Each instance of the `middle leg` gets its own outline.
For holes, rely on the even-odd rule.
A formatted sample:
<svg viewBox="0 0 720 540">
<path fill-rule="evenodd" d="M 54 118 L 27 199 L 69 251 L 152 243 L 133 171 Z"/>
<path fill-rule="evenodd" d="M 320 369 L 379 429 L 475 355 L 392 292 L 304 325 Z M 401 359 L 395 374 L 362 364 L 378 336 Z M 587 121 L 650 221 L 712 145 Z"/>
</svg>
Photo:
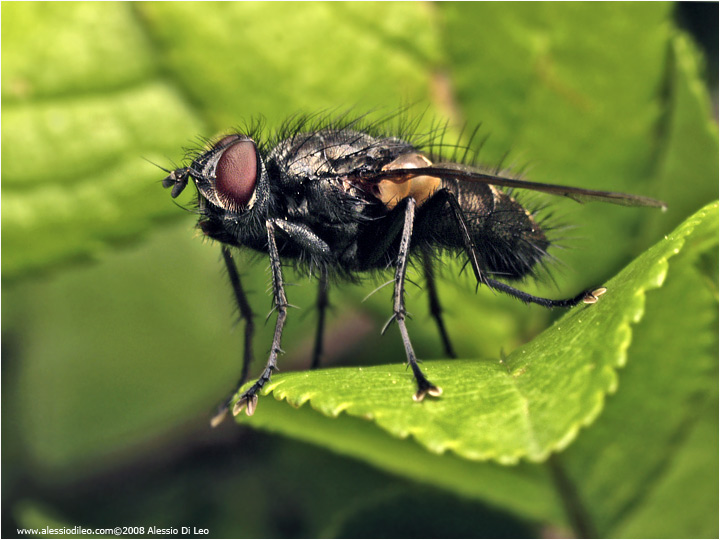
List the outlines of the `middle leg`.
<svg viewBox="0 0 720 540">
<path fill-rule="evenodd" d="M 425 377 L 420 368 L 410 340 L 405 321 L 407 313 L 404 302 L 404 284 L 415 216 L 416 200 L 411 197 L 406 200 L 406 205 L 402 235 L 396 263 L 396 269 L 394 281 L 393 310 L 393 317 L 398 323 L 404 346 L 408 363 L 412 370 L 416 380 L 418 389 L 412 398 L 416 401 L 422 401 L 426 395 L 437 396 L 441 395 L 442 389 L 434 385 Z"/>
</svg>

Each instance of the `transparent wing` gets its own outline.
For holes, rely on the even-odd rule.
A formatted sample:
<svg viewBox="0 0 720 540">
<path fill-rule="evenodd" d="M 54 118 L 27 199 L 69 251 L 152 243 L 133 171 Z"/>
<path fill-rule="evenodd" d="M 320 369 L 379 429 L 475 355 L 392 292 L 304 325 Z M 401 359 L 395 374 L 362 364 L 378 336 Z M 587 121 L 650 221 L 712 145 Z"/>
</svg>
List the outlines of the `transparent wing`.
<svg viewBox="0 0 720 540">
<path fill-rule="evenodd" d="M 486 173 L 468 166 L 451 163 L 438 163 L 427 167 L 389 170 L 378 172 L 363 178 L 365 182 L 373 183 L 387 180 L 396 183 L 404 183 L 417 176 L 430 176 L 455 179 L 461 182 L 477 182 L 511 188 L 525 189 L 567 197 L 580 203 L 597 201 L 626 206 L 635 206 L 656 207 L 664 210 L 668 207 L 664 202 L 643 196 L 614 192 L 592 190 L 588 189 L 507 178 Z"/>
</svg>

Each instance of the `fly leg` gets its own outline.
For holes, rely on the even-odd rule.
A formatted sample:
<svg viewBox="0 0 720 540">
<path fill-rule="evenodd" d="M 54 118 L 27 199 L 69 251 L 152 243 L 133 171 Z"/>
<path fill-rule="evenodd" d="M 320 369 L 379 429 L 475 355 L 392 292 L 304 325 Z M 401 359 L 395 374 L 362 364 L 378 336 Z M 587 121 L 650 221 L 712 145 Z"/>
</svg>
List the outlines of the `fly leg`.
<svg viewBox="0 0 720 540">
<path fill-rule="evenodd" d="M 397 322 L 399 327 L 407 357 L 407 361 L 412 370 L 416 380 L 418 389 L 412 398 L 416 401 L 422 401 L 426 395 L 439 396 L 442 392 L 441 388 L 434 385 L 426 378 L 420 369 L 410 340 L 405 322 L 406 312 L 404 301 L 404 285 L 415 214 L 416 202 L 414 198 L 410 197 L 406 200 L 404 223 L 398 256 L 397 257 L 394 284 L 393 307 L 393 317 Z"/>
<path fill-rule="evenodd" d="M 276 224 L 268 219 L 266 223 L 272 280 L 274 302 L 277 313 L 277 318 L 272 345 L 267 363 L 261 375 L 251 387 L 243 393 L 233 406 L 233 415 L 238 415 L 245 407 L 248 417 L 254 413 L 258 399 L 257 392 L 270 380 L 272 372 L 277 368 L 277 357 L 279 353 L 283 352 L 281 348 L 281 339 L 289 305 L 284 290 L 280 259 L 275 238 L 275 230 Z"/>
<path fill-rule="evenodd" d="M 608 290 L 604 287 L 589 289 L 572 298 L 562 299 L 551 299 L 535 296 L 493 279 L 488 279 L 487 282 L 490 287 L 520 300 L 525 303 L 534 303 L 549 308 L 569 308 L 581 303 L 592 304 L 598 302 L 598 297 L 604 294 Z"/>
<path fill-rule="evenodd" d="M 454 351 L 442 317 L 442 309 L 437 292 L 435 281 L 434 272 L 431 258 L 427 252 L 423 252 L 422 259 L 428 295 L 430 313 L 434 319 L 438 328 L 443 344 L 445 352 L 449 358 L 453 358 L 457 357 Z"/>
<path fill-rule="evenodd" d="M 328 278 L 327 265 L 333 259 L 332 251 L 329 245 L 312 231 L 308 226 L 303 224 L 284 220 L 274 220 L 273 224 L 282 234 L 286 235 L 287 239 L 297 245 L 313 259 L 317 261 L 320 271 L 318 294 L 316 305 L 319 312 L 319 316 L 312 361 L 311 368 L 318 368 L 323 350 L 323 338 L 326 310 L 328 306 Z"/>
<path fill-rule="evenodd" d="M 311 369 L 315 369 L 319 367 L 323 351 L 323 338 L 326 312 L 328 305 L 328 277 L 326 268 L 322 267 L 318 287 L 318 293 L 316 305 L 318 312 L 318 321 L 316 331 L 315 341 L 312 360 Z"/>
<path fill-rule="evenodd" d="M 246 380 L 252 360 L 252 337 L 254 330 L 254 324 L 253 320 L 254 316 L 242 286 L 238 272 L 231 253 L 228 247 L 222 246 L 222 253 L 223 257 L 234 294 L 240 317 L 245 323 L 245 337 L 241 375 L 235 388 L 219 407 L 211 420 L 211 426 L 215 427 L 220 424 L 225 417 L 229 406 L 234 396 Z"/>
</svg>

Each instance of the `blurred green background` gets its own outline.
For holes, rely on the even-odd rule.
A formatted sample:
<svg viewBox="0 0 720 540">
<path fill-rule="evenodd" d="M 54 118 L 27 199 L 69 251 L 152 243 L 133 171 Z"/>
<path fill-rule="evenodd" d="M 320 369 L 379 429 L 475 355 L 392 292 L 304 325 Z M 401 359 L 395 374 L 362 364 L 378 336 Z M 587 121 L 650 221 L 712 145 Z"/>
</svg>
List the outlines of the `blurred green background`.
<svg viewBox="0 0 720 540">
<path fill-rule="evenodd" d="M 685 317 L 717 306 L 717 250 L 701 255 L 691 294 L 658 308 L 692 323 L 683 336 L 702 352 L 687 359 L 703 375 L 682 391 L 662 394 L 677 417 L 660 438 L 628 450 L 613 419 L 636 415 L 638 423 L 662 426 L 666 417 L 641 416 L 637 402 L 622 405 L 623 389 L 637 385 L 650 396 L 674 378 L 659 358 L 652 372 L 629 363 L 605 420 L 607 467 L 599 470 L 589 434 L 546 463 L 508 466 L 433 455 L 429 470 L 404 472 L 295 440 L 228 423 L 211 431 L 208 414 L 238 375 L 242 337 L 217 248 L 197 237 L 193 215 L 174 205 L 159 183 L 165 174 L 146 160 L 168 167 L 183 158 L 182 148 L 263 114 L 270 129 L 292 113 L 338 109 L 388 113 L 407 103 L 458 128 L 482 122 L 482 162 L 515 166 L 534 180 L 637 193 L 664 199 L 670 206 L 666 214 L 602 205 L 557 204 L 562 221 L 578 226 L 566 233 L 553 280 L 524 288 L 557 298 L 606 280 L 704 204 L 718 198 L 717 127 L 707 90 L 702 54 L 680 24 L 717 17 L 666 4 L 528 4 L 312 3 L 2 3 L 2 537 L 18 536 L 17 527 L 72 526 L 203 527 L 214 537 L 510 537 L 564 535 L 717 537 L 717 317 Z M 462 358 L 497 358 L 529 340 L 548 325 L 553 315 L 481 290 L 468 317 L 469 280 L 449 271 L 441 287 L 452 335 Z M 377 282 L 330 291 L 334 307 L 327 330 L 329 365 L 398 364 L 405 357 L 397 335 L 378 336 L 390 310 L 389 290 L 360 303 Z M 305 368 L 311 351 L 314 287 L 304 276 L 293 276 L 288 299 L 304 310 L 291 313 L 284 340 L 283 371 Z M 420 290 L 410 288 L 411 335 L 422 359 L 443 356 Z M 239 257 L 255 311 L 262 316 L 270 308 L 265 260 Z M 263 362 L 273 324 L 257 326 L 254 373 Z M 432 480 L 450 471 L 473 480 L 474 486 Z M 386 451 L 426 452 L 411 440 Z M 647 341 L 675 339 L 646 329 Z M 631 467 L 621 459 L 632 454 L 644 465 Z"/>
</svg>

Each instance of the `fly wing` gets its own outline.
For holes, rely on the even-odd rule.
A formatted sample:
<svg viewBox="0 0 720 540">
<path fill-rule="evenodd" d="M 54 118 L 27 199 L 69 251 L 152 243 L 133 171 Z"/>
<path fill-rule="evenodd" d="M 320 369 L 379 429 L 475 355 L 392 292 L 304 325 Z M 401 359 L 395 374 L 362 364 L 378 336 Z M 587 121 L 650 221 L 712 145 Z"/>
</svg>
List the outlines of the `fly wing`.
<svg viewBox="0 0 720 540">
<path fill-rule="evenodd" d="M 456 179 L 461 182 L 476 182 L 511 188 L 525 189 L 567 197 L 580 203 L 597 201 L 626 206 L 643 206 L 660 208 L 664 211 L 667 207 L 664 202 L 643 196 L 615 192 L 601 191 L 508 178 L 482 172 L 474 168 L 453 163 L 438 163 L 427 167 L 417 168 L 410 168 L 387 170 L 373 173 L 371 178 L 362 178 L 367 182 L 390 181 L 396 183 L 404 183 L 417 176 L 427 176 Z"/>
</svg>

